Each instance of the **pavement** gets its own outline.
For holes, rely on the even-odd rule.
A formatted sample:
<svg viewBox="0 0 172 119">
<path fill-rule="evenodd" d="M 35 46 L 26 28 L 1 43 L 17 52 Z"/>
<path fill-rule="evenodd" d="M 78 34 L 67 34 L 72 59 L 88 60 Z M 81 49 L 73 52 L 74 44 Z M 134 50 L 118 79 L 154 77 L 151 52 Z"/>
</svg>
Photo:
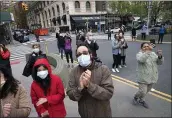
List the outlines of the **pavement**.
<svg viewBox="0 0 172 119">
<path fill-rule="evenodd" d="M 113 81 L 115 86 L 115 90 L 113 98 L 111 100 L 111 104 L 113 115 L 113 117 L 171 117 L 171 53 L 171 44 L 166 43 L 162 44 L 157 44 L 157 47 L 153 50 L 162 49 L 163 51 L 163 56 L 165 57 L 165 61 L 163 65 L 159 67 L 159 79 L 157 83 L 153 88 L 152 93 L 147 96 L 146 100 L 150 106 L 152 108 L 148 109 L 144 109 L 143 107 L 137 106 L 133 106 L 131 102 L 135 93 L 136 93 L 138 87 L 137 83 L 136 74 L 136 64 L 137 66 L 136 57 L 136 53 L 140 50 L 140 46 L 141 42 L 128 42 L 127 56 L 126 60 L 127 64 L 127 68 L 119 69 L 121 73 L 112 73 Z M 111 41 L 105 40 L 108 38 L 100 40 L 97 39 L 97 43 L 99 44 L 100 48 L 97 53 L 100 58 L 103 62 L 105 64 L 111 69 L 111 67 L 113 60 L 112 61 Z M 23 82 L 24 86 L 27 88 L 28 94 L 30 91 L 30 85 L 32 81 L 31 77 L 27 78 L 22 76 L 21 74 L 25 64 L 25 59 L 20 60 L 19 58 L 18 62 L 15 62 L 15 60 L 11 60 L 13 63 L 12 67 L 15 77 Z M 43 51 L 49 53 L 58 53 L 57 44 L 56 40 L 50 40 L 56 38 L 52 35 L 50 36 L 45 36 L 41 38 L 45 39 L 49 39 L 47 42 L 40 42 Z M 65 104 L 67 111 L 67 117 L 79 117 L 79 115 L 77 111 L 77 103 L 70 100 L 66 96 L 65 100 Z M 11 47 L 12 50 L 15 54 L 15 48 L 18 49 L 19 46 L 21 51 L 24 46 L 26 48 L 22 51 L 27 51 L 31 50 L 31 43 L 26 44 L 28 45 L 22 44 L 21 43 L 18 47 Z M 72 37 L 73 43 L 72 41 L 74 59 L 76 60 L 75 53 L 76 45 L 75 47 L 76 40 L 74 34 Z M 36 117 L 36 112 L 35 114 L 34 108 L 30 116 L 31 117 Z M 14 69 L 18 68 L 18 70 Z M 31 40 L 34 41 L 34 39 Z"/>
</svg>

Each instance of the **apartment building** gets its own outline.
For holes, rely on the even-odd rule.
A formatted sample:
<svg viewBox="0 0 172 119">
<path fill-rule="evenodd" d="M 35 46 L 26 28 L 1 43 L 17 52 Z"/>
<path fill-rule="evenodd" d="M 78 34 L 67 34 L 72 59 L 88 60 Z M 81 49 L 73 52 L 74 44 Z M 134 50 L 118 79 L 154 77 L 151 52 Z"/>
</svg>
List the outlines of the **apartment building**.
<svg viewBox="0 0 172 119">
<path fill-rule="evenodd" d="M 34 1 L 25 3 L 28 4 L 29 8 L 29 10 L 27 14 L 27 20 L 29 28 L 36 26 L 40 26 L 43 28 L 47 28 L 51 30 L 61 30 L 61 31 L 81 29 L 86 29 L 86 27 L 92 28 L 93 29 L 97 29 L 97 27 L 101 27 L 99 28 L 101 29 L 105 28 L 105 15 L 107 14 L 106 10 L 107 6 L 106 2 L 102 1 L 95 1 L 92 0 L 88 1 L 42 1 L 34 2 Z"/>
</svg>

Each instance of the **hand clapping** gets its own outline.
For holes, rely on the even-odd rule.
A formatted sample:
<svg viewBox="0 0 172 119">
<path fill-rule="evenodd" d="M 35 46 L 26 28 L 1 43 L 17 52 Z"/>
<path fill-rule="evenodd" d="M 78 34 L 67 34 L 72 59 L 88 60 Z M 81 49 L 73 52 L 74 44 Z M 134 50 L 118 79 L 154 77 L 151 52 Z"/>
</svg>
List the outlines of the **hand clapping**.
<svg viewBox="0 0 172 119">
<path fill-rule="evenodd" d="M 91 77 L 91 71 L 89 70 L 85 70 L 87 71 L 83 72 L 80 78 L 80 84 L 81 88 L 88 87 L 89 85 L 89 84 Z"/>
</svg>

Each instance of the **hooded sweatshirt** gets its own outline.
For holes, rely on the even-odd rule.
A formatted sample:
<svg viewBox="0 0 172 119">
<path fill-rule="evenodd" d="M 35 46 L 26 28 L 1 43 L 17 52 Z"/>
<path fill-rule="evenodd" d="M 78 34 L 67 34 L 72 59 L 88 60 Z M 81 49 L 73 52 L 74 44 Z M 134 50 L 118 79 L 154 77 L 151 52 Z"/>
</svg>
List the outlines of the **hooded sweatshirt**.
<svg viewBox="0 0 172 119">
<path fill-rule="evenodd" d="M 51 118 L 62 118 L 66 116 L 66 112 L 63 100 L 64 100 L 65 95 L 64 90 L 63 84 L 61 80 L 61 78 L 56 75 L 52 74 L 52 72 L 50 64 L 49 65 L 48 60 L 43 58 L 44 59 L 38 59 L 35 63 L 33 68 L 33 72 L 32 76 L 34 80 L 32 84 L 31 85 L 31 91 L 30 96 L 31 94 L 32 104 L 34 105 L 39 116 L 47 110 L 48 110 L 49 116 Z M 36 78 L 37 72 L 35 67 L 39 65 L 45 65 L 47 67 L 50 78 L 51 79 L 49 89 L 48 88 L 47 93 L 46 97 L 44 94 L 44 90 L 41 87 L 39 83 L 35 80 Z M 36 106 L 36 104 L 40 98 L 47 98 L 47 102 L 39 106 Z"/>
</svg>

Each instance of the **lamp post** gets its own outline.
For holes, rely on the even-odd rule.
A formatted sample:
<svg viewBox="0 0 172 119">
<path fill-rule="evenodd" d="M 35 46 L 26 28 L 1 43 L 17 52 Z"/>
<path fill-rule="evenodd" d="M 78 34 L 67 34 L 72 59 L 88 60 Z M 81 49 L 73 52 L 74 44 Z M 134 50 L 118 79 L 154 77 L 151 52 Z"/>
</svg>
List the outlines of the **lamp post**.
<svg viewBox="0 0 172 119">
<path fill-rule="evenodd" d="M 148 13 L 147 26 L 147 35 L 149 35 L 149 23 L 150 15 L 151 5 L 151 1 L 149 0 L 148 7 Z"/>
</svg>

